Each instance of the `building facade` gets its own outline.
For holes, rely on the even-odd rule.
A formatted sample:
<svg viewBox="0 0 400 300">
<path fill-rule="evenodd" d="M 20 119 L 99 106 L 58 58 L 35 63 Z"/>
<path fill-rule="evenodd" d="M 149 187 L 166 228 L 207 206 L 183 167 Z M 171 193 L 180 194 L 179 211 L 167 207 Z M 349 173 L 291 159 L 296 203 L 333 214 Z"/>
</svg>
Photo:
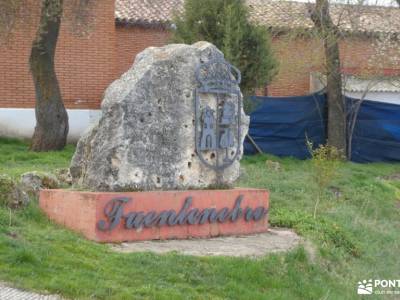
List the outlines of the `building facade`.
<svg viewBox="0 0 400 300">
<path fill-rule="evenodd" d="M 65 104 L 70 118 L 70 139 L 75 140 L 89 124 L 97 118 L 104 90 L 114 80 L 131 67 L 137 54 L 149 46 L 161 46 L 169 43 L 173 14 L 182 11 L 183 0 L 150 1 L 142 0 L 100 0 L 93 8 L 93 21 L 87 35 L 81 36 L 72 33 L 68 19 L 63 20 L 56 56 L 56 70 Z M 271 32 L 274 52 L 280 64 L 279 72 L 275 79 L 264 89 L 258 92 L 272 96 L 288 96 L 308 94 L 313 91 L 312 73 L 323 69 L 324 62 L 322 41 L 312 35 L 308 4 L 304 3 L 266 0 L 247 0 L 251 21 L 267 26 Z M 35 122 L 34 108 L 35 104 L 34 88 L 28 64 L 31 45 L 34 37 L 39 13 L 36 1 L 32 1 L 32 7 L 26 9 L 29 13 L 29 20 L 20 20 L 8 40 L 0 45 L 0 135 L 16 136 L 29 138 L 32 134 Z M 361 76 L 368 74 L 383 76 L 400 76 L 399 48 L 389 49 L 391 55 L 380 53 L 378 39 L 380 33 L 390 33 L 393 40 L 397 41 L 400 34 L 400 9 L 376 7 L 358 8 L 337 5 L 332 10 L 333 19 L 346 16 L 342 25 L 346 34 L 340 42 L 340 47 L 343 72 L 350 75 Z M 353 23 L 357 23 L 356 30 Z"/>
</svg>

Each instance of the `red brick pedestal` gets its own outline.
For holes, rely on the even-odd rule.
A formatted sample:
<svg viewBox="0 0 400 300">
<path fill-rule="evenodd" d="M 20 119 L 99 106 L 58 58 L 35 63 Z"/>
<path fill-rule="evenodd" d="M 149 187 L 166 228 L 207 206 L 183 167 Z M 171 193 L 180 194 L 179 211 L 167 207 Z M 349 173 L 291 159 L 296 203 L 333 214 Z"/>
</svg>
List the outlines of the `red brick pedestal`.
<svg viewBox="0 0 400 300">
<path fill-rule="evenodd" d="M 52 220 L 82 234 L 87 238 L 99 242 L 116 242 L 161 239 L 184 239 L 193 237 L 201 238 L 225 235 L 238 235 L 258 233 L 267 231 L 268 220 L 269 196 L 267 190 L 249 189 L 232 189 L 230 190 L 203 190 L 132 192 L 124 193 L 88 192 L 61 190 L 41 190 L 40 195 L 40 207 Z"/>
</svg>

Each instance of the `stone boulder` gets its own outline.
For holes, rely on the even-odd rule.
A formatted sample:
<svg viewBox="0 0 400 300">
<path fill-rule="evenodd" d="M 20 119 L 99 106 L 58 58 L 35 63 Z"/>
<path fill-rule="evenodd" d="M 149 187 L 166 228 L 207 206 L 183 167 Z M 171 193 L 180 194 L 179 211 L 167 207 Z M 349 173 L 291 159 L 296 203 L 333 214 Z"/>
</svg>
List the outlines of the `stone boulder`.
<svg viewBox="0 0 400 300">
<path fill-rule="evenodd" d="M 28 194 L 23 190 L 18 182 L 14 180 L 9 176 L 0 174 L 0 205 L 15 209 L 20 207 L 25 206 L 29 203 L 30 199 Z"/>
<path fill-rule="evenodd" d="M 65 186 L 69 186 L 73 183 L 69 168 L 61 168 L 63 169 L 58 169 L 55 171 L 55 175 L 60 184 L 61 187 L 61 185 Z"/>
<path fill-rule="evenodd" d="M 132 67 L 124 74 L 107 88 L 101 107 L 102 113 L 101 118 L 80 139 L 70 167 L 71 173 L 74 183 L 93 190 L 108 191 L 164 190 L 230 186 L 239 176 L 240 165 L 243 149 L 243 141 L 248 130 L 249 118 L 240 109 L 240 140 L 234 139 L 239 148 L 238 156 L 233 156 L 234 152 L 225 148 L 227 155 L 232 155 L 233 164 L 221 170 L 216 170 L 205 165 L 204 161 L 211 162 L 219 157 L 217 151 L 205 151 L 202 162 L 195 148 L 195 131 L 197 127 L 195 117 L 195 90 L 198 86 L 196 75 L 196 69 L 203 64 L 217 59 L 223 60 L 223 54 L 212 44 L 205 42 L 199 42 L 193 45 L 175 44 L 159 48 L 151 47 L 138 54 Z M 207 93 L 205 102 L 212 103 L 216 95 Z M 225 102 L 234 101 L 234 96 L 227 96 Z"/>
<path fill-rule="evenodd" d="M 34 195 L 38 196 L 40 189 L 44 188 L 45 189 L 55 189 L 60 187 L 60 183 L 56 176 L 52 174 L 43 172 L 31 171 L 33 172 L 28 172 L 21 175 L 20 184 L 24 191 Z"/>
</svg>

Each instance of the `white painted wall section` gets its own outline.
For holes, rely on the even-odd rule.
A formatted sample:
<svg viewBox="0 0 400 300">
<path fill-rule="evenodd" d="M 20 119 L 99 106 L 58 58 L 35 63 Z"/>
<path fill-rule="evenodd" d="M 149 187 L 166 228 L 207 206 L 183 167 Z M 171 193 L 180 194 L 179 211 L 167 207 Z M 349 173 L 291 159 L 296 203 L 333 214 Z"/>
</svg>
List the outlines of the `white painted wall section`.
<svg viewBox="0 0 400 300">
<path fill-rule="evenodd" d="M 31 138 L 33 134 L 36 121 L 34 109 L 6 108 L 0 108 L 0 136 L 6 137 L 27 138 Z M 92 124 L 100 118 L 101 110 L 68 109 L 69 123 L 69 127 L 68 142 L 76 142 L 84 131 Z"/>
<path fill-rule="evenodd" d="M 371 92 L 367 93 L 364 99 L 374 101 L 388 103 L 400 105 L 400 93 L 398 92 Z M 361 92 L 346 92 L 346 95 L 353 98 L 359 99 L 362 97 L 363 93 Z"/>
</svg>

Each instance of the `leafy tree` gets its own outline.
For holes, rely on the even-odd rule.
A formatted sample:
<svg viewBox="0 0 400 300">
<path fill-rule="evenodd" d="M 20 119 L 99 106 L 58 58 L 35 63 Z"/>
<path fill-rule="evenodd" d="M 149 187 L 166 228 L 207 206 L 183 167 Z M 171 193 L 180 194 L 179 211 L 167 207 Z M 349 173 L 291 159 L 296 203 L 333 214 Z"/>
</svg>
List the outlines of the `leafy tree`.
<svg viewBox="0 0 400 300">
<path fill-rule="evenodd" d="M 264 87 L 269 83 L 276 73 L 277 69 L 277 62 L 273 55 L 270 44 L 270 37 L 267 28 L 250 23 L 248 10 L 243 0 L 186 0 L 183 13 L 175 18 L 176 29 L 173 35 L 173 41 L 191 44 L 197 41 L 205 40 L 214 44 L 223 52 L 227 60 L 240 69 L 242 73 L 242 81 L 241 88 L 245 94 L 255 93 L 255 89 Z"/>
<path fill-rule="evenodd" d="M 36 105 L 35 109 L 37 122 L 31 144 L 31 150 L 38 151 L 60 150 L 65 147 L 69 128 L 67 111 L 64 106 L 62 99 L 59 85 L 55 71 L 55 66 L 54 62 L 57 43 L 64 9 L 68 11 L 67 15 L 72 22 L 72 29 L 79 31 L 86 23 L 90 19 L 89 14 L 93 0 L 47 0 L 34 1 L 24 0 L 0 0 L 0 33 L 2 37 L 6 37 L 12 33 L 14 26 L 18 21 L 25 20 L 25 16 L 36 13 L 36 7 L 40 7 L 40 18 L 37 28 L 36 36 L 33 42 L 29 62 L 35 88 L 36 96 Z"/>
</svg>

